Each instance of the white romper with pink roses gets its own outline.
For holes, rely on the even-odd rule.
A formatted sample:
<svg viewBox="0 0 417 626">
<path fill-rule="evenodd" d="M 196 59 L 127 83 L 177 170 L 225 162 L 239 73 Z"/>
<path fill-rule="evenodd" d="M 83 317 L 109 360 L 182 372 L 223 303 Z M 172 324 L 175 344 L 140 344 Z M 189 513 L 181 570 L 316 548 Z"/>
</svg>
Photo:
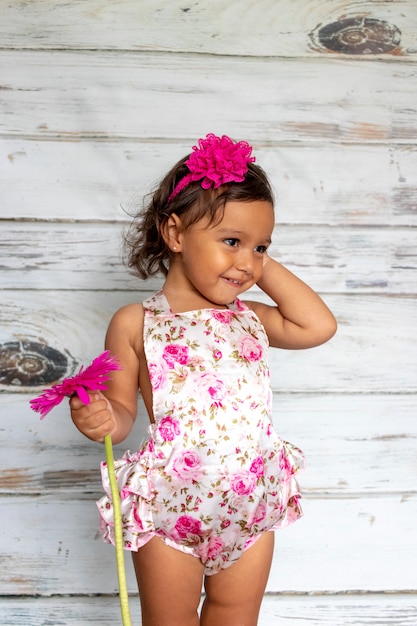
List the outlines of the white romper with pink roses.
<svg viewBox="0 0 417 626">
<path fill-rule="evenodd" d="M 155 422 L 148 427 L 149 437 L 136 454 L 128 452 L 114 464 L 120 493 L 125 549 L 136 551 L 153 537 L 158 536 L 171 546 L 200 558 L 209 576 L 233 564 L 262 532 L 282 528 L 302 516 L 299 504 L 300 491 L 294 475 L 304 464 L 304 456 L 298 448 L 278 437 L 271 422 L 271 387 L 267 361 L 268 339 L 259 317 L 238 299 L 227 309 L 205 309 L 173 314 L 162 290 L 144 302 L 144 346 L 153 393 L 153 409 Z M 106 465 L 102 463 L 102 476 L 106 494 L 98 503 L 104 540 L 114 543 L 113 507 Z"/>
</svg>

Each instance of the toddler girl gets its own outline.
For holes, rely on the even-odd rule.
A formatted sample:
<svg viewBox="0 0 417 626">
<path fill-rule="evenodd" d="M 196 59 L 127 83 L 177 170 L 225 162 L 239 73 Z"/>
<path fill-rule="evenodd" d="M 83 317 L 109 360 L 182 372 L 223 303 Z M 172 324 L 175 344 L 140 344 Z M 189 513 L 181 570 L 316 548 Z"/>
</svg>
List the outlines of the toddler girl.
<svg viewBox="0 0 417 626">
<path fill-rule="evenodd" d="M 121 497 L 125 549 L 131 550 L 140 594 L 143 626 L 256 626 L 273 552 L 274 531 L 300 518 L 299 489 L 294 475 L 304 462 L 301 450 L 277 436 L 271 421 L 271 391 L 267 358 L 269 346 L 290 349 L 310 348 L 328 340 L 336 330 L 335 318 L 317 294 L 267 254 L 274 226 L 273 193 L 264 171 L 256 164 L 249 144 L 210 134 L 167 174 L 143 211 L 134 219 L 127 236 L 128 264 L 142 279 L 159 272 L 166 276 L 162 289 L 142 303 L 123 306 L 112 318 L 106 336 L 106 348 L 119 359 L 123 369 L 115 373 L 106 393 L 92 392 L 90 404 L 85 405 L 75 396 L 70 401 L 73 422 L 91 440 L 100 441 L 110 432 L 114 444 L 123 441 L 130 432 L 136 418 L 139 387 L 150 419 L 149 436 L 137 453 L 128 452 L 115 465 Z M 113 510 L 106 468 L 102 469 L 106 495 L 98 502 L 105 541 L 114 542 Z M 275 304 L 271 305 L 253 301 L 242 302 L 238 296 L 256 284 Z M 202 583 L 206 593 L 200 617 L 198 613 Z"/>
</svg>

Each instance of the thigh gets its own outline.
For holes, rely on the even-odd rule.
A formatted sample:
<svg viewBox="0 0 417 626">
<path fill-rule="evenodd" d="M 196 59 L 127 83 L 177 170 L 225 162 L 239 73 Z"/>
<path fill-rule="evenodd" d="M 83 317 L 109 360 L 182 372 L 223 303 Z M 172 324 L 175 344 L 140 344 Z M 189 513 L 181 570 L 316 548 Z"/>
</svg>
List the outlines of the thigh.
<svg viewBox="0 0 417 626">
<path fill-rule="evenodd" d="M 228 568 L 214 575 L 206 577 L 205 585 L 206 596 L 201 615 L 201 626 L 256 626 L 263 596 L 267 582 L 272 561 L 274 542 L 274 532 L 265 532 L 251 547 L 247 549 L 239 560 Z"/>
<path fill-rule="evenodd" d="M 132 553 L 133 560 L 138 586 L 141 605 L 143 626 L 197 626 L 199 622 L 197 610 L 200 601 L 204 568 L 198 558 L 166 545 L 159 537 L 154 537 L 137 552 Z"/>
</svg>

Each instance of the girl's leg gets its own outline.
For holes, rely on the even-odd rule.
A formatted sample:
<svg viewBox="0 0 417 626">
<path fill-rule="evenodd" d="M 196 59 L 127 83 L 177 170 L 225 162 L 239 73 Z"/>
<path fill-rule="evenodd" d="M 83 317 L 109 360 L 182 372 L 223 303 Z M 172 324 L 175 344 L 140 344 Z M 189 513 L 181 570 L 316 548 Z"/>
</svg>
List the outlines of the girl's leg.
<svg viewBox="0 0 417 626">
<path fill-rule="evenodd" d="M 206 595 L 201 614 L 200 626 L 257 626 L 260 607 L 268 578 L 272 560 L 274 541 L 274 533 L 267 531 L 251 547 L 247 549 L 239 560 L 228 568 L 214 575 L 206 577 L 205 583 Z"/>
<path fill-rule="evenodd" d="M 141 603 L 142 619 L 142 626 L 198 626 L 200 622 L 197 613 L 201 595 L 203 575 L 204 569 L 199 559 L 168 546 L 159 537 L 154 537 L 137 552 L 132 553 Z"/>
</svg>

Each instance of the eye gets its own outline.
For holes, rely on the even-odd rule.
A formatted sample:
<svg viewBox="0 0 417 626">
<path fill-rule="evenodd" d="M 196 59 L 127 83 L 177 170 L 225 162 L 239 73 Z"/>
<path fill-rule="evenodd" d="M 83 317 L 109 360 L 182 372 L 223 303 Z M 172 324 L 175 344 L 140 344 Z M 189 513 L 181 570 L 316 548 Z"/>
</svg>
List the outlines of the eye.
<svg viewBox="0 0 417 626">
<path fill-rule="evenodd" d="M 255 251 L 259 253 L 264 254 L 267 250 L 267 246 L 263 245 L 262 245 L 255 247 Z"/>
<path fill-rule="evenodd" d="M 225 243 L 229 246 L 235 247 L 238 245 L 239 241 L 237 238 L 226 238 L 228 239 L 224 239 L 224 243 Z"/>
</svg>

